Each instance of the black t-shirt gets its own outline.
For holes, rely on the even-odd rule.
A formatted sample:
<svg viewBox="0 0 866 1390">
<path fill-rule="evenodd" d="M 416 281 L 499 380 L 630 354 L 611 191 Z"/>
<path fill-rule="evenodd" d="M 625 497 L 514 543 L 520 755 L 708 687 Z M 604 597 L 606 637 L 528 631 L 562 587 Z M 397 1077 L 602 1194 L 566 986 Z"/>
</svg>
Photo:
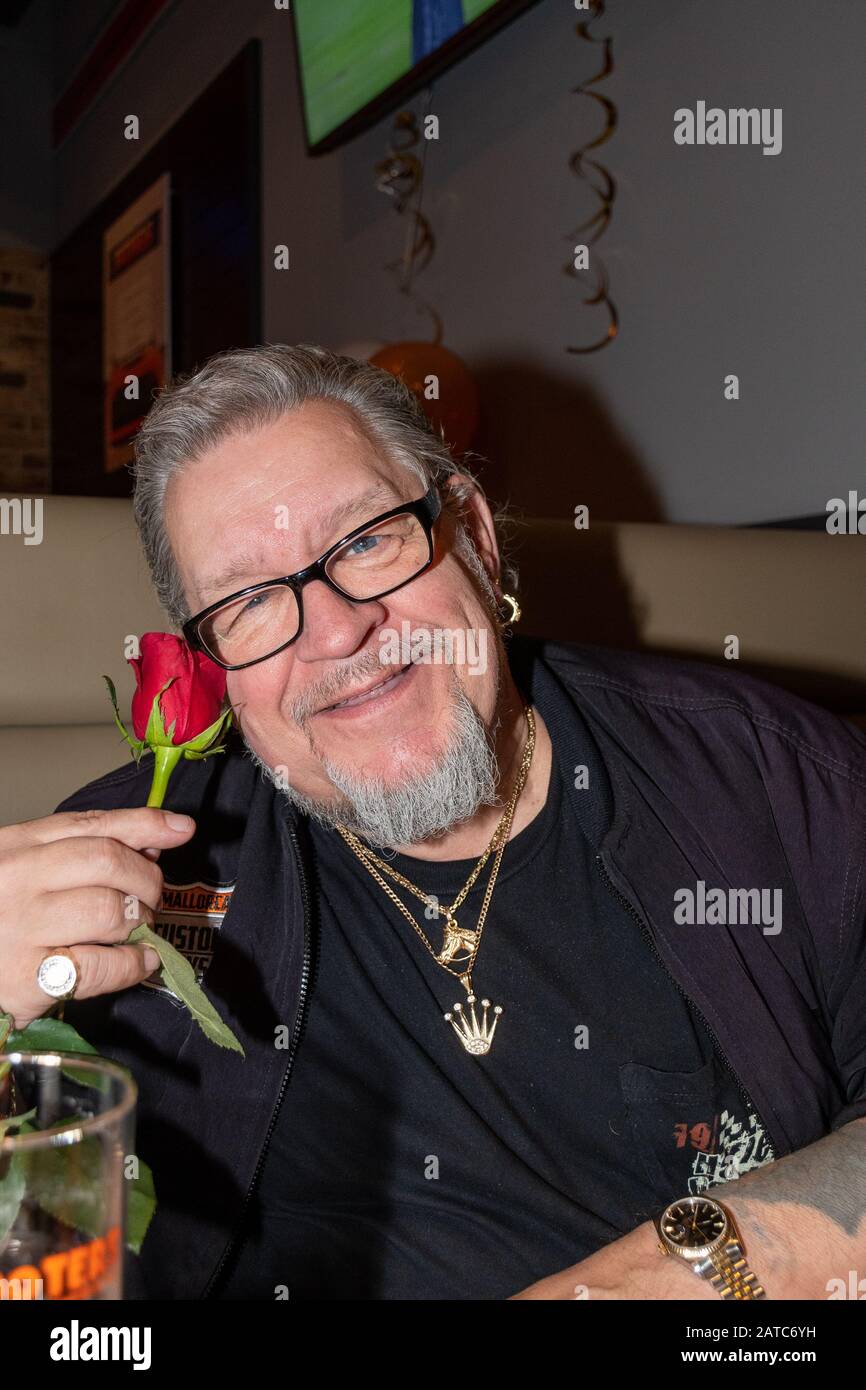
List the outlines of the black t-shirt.
<svg viewBox="0 0 866 1390">
<path fill-rule="evenodd" d="M 274 1299 L 278 1287 L 295 1299 L 501 1299 L 586 1257 L 644 1221 L 668 1201 L 738 1176 L 775 1155 L 703 1026 L 633 919 L 607 886 L 576 812 L 572 793 L 554 762 L 546 806 L 505 849 L 473 975 L 476 996 L 503 1007 L 489 1053 L 471 1056 L 442 1015 L 467 998 L 463 986 L 439 965 L 337 832 L 311 826 L 318 878 L 319 938 L 305 1028 L 254 1198 L 248 1232 L 221 1296 Z M 389 862 L 424 891 L 450 905 L 476 861 L 438 863 L 392 854 Z M 438 951 L 443 933 L 418 899 L 391 883 Z M 490 860 L 457 916 L 461 926 L 475 928 L 490 870 Z"/>
</svg>

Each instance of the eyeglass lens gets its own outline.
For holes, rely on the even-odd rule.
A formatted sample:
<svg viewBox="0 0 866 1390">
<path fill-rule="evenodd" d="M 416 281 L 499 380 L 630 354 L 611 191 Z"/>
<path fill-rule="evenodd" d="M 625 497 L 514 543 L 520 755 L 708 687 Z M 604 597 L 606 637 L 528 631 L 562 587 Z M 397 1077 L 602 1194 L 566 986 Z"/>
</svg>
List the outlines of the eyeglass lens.
<svg viewBox="0 0 866 1390">
<path fill-rule="evenodd" d="M 415 515 L 403 513 L 371 526 L 341 546 L 329 559 L 325 567 L 328 577 L 346 596 L 359 600 L 371 600 L 406 584 L 426 567 L 431 557 L 427 531 Z M 300 621 L 298 600 L 293 590 L 285 585 L 274 585 L 224 605 L 202 622 L 198 634 L 210 654 L 229 665 L 238 665 L 264 658 L 283 646 L 297 635 Z"/>
</svg>

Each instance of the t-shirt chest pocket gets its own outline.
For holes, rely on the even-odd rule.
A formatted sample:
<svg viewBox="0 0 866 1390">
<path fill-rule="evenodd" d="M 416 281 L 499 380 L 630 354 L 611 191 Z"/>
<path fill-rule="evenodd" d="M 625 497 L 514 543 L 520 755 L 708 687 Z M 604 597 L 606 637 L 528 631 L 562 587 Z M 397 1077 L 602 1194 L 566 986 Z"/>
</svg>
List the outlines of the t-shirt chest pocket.
<svg viewBox="0 0 866 1390">
<path fill-rule="evenodd" d="M 725 1074 L 714 1054 L 702 1066 L 692 1071 L 665 1071 L 635 1063 L 624 1064 L 619 1069 L 620 1082 L 632 1138 L 658 1200 L 664 1202 L 699 1191 L 719 1180 L 717 1159 L 724 1096 L 733 1083 L 725 1084 Z"/>
</svg>

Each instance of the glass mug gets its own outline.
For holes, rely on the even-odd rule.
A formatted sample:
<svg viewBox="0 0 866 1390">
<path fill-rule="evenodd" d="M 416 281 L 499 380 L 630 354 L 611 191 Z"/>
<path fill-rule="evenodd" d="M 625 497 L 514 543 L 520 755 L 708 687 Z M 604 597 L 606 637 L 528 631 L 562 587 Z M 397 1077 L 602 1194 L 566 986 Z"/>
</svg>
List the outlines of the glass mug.
<svg viewBox="0 0 866 1390">
<path fill-rule="evenodd" d="M 126 1159 L 133 1155 L 136 1085 L 128 1070 L 106 1059 L 94 1055 L 12 1052 L 0 1055 L 0 1300 L 109 1300 L 122 1298 L 123 1257 L 126 1223 Z M 18 1122 L 15 1128 L 8 1123 L 11 1115 Z"/>
</svg>

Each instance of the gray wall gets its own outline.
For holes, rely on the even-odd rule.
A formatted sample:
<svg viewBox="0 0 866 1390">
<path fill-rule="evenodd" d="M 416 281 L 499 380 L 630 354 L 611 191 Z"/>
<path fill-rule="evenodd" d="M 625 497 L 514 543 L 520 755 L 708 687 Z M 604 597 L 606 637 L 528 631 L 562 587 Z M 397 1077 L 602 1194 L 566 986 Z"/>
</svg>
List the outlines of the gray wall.
<svg viewBox="0 0 866 1390">
<path fill-rule="evenodd" d="M 596 31 L 614 35 L 615 71 L 602 88 L 618 105 L 619 129 L 599 153 L 619 182 L 613 223 L 601 243 L 622 325 L 615 345 L 593 356 L 569 357 L 563 347 L 597 336 L 598 312 L 582 308 L 577 283 L 561 274 L 573 227 L 595 207 L 567 167 L 568 155 L 599 126 L 594 106 L 571 91 L 595 69 L 600 50 L 577 39 L 572 0 L 544 0 L 435 83 L 431 108 L 441 119 L 442 139 L 428 150 L 425 204 L 437 237 L 437 256 L 417 286 L 444 314 L 446 343 L 468 360 L 483 386 L 486 419 L 478 446 L 491 460 L 483 475 L 491 490 L 536 514 L 566 515 L 586 501 L 597 515 L 738 522 L 822 512 L 828 498 L 860 484 L 866 224 L 862 61 L 866 48 L 866 7 L 861 0 L 835 0 L 831 10 L 800 0 L 612 0 Z M 392 340 L 426 335 L 426 324 L 396 292 L 384 265 L 401 251 L 403 232 L 388 200 L 374 189 L 373 166 L 385 153 L 390 117 L 333 154 L 309 160 L 304 153 L 288 16 L 266 0 L 177 0 L 55 157 L 52 239 L 62 239 L 142 153 L 121 138 L 122 116 L 139 114 L 146 148 L 251 36 L 263 40 L 264 248 L 289 243 L 293 269 L 275 272 L 265 254 L 265 337 L 340 345 L 356 337 Z M 673 139 L 673 111 L 703 99 L 709 105 L 783 107 L 783 150 L 773 158 L 754 147 L 677 147 Z M 110 4 L 54 5 L 57 82 L 62 83 Z M 723 377 L 739 374 L 741 400 L 724 400 Z"/>
</svg>

